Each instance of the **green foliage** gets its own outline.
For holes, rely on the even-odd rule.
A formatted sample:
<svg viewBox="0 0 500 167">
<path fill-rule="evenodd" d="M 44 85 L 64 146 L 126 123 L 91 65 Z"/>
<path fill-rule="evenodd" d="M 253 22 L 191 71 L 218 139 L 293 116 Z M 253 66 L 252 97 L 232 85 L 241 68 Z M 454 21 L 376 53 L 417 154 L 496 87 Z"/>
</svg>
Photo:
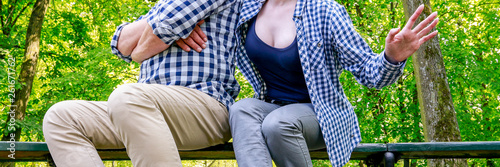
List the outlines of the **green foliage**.
<svg viewBox="0 0 500 167">
<path fill-rule="evenodd" d="M 498 62 L 500 55 L 500 32 L 498 28 L 500 24 L 500 1 L 474 0 L 462 1 L 454 0 L 450 1 L 438 0 L 432 0 L 433 10 L 438 12 L 441 21 L 438 27 L 440 43 L 455 108 L 463 141 L 500 141 L 500 119 L 499 115 L 500 105 L 500 76 Z M 349 72 L 343 74 L 341 78 L 345 92 L 354 107 L 359 119 L 363 142 L 370 143 L 420 142 L 424 141 L 423 132 L 420 116 L 415 81 L 411 59 L 406 64 L 404 75 L 396 83 L 380 90 L 372 90 L 358 85 Z M 388 0 L 369 1 L 365 0 L 341 0 L 338 2 L 345 5 L 351 16 L 356 27 L 375 52 L 383 51 L 387 31 L 392 28 L 401 27 L 405 24 L 402 5 L 400 1 Z M 487 160 L 469 160 L 469 164 L 479 166 L 486 166 Z M 425 162 L 419 161 L 411 162 L 420 166 L 425 166 Z M 488 162 L 496 165 L 498 160 Z"/>
<path fill-rule="evenodd" d="M 499 29 L 500 1 L 494 1 L 479 0 L 470 2 L 466 5 L 457 1 L 453 2 L 444 2 L 436 3 L 436 6 L 440 6 L 439 10 L 448 11 L 441 14 L 441 19 L 447 20 L 447 29 L 443 29 L 440 36 L 442 41 L 441 45 L 447 65 L 447 70 L 449 78 L 449 82 L 458 116 L 459 122 L 461 127 L 476 127 L 474 128 L 461 128 L 462 137 L 464 141 L 496 141 L 500 140 L 500 117 L 498 113 L 500 106 L 500 89 L 498 60 L 500 57 L 500 33 Z"/>
<path fill-rule="evenodd" d="M 344 72 L 341 77 L 341 81 L 346 94 L 354 107 L 359 119 L 363 142 L 371 143 L 419 142 L 423 141 L 422 127 L 420 123 L 420 114 L 418 108 L 418 102 L 412 62 L 410 58 L 406 63 L 405 71 L 402 77 L 394 84 L 379 90 L 369 89 L 357 83 L 350 72 Z M 380 0 L 375 2 L 366 0 L 339 0 L 347 9 L 358 31 L 370 45 L 374 52 L 379 53 L 383 51 L 385 44 L 385 38 L 390 29 L 404 26 L 405 23 L 402 5 L 401 1 L 389 0 Z"/>
<path fill-rule="evenodd" d="M 440 29 L 440 35 L 441 45 L 448 75 L 448 79 L 454 102 L 463 141 L 500 141 L 500 85 L 499 81 L 500 77 L 500 70 L 498 66 L 498 60 L 500 57 L 500 32 L 498 28 L 500 25 L 500 1 L 496 0 L 491 1 L 487 0 L 476 0 L 465 3 L 461 1 L 437 1 L 433 4 L 440 13 L 441 20 L 446 20 L 446 24 L 439 25 L 447 28 Z M 469 160 L 469 164 L 477 166 L 500 166 L 499 161 L 475 160 Z"/>
<path fill-rule="evenodd" d="M 52 0 L 44 21 L 40 46 L 40 57 L 38 61 L 37 72 L 29 102 L 26 116 L 24 121 L 17 122 L 23 129 L 23 136 L 20 140 L 29 141 L 43 141 L 41 130 L 43 117 L 48 108 L 59 101 L 68 100 L 86 100 L 105 101 L 108 96 L 118 85 L 136 82 L 136 77 L 138 73 L 138 63 L 128 64 L 112 55 L 109 46 L 109 41 L 116 27 L 123 22 L 131 21 L 132 17 L 121 18 L 134 12 L 138 17 L 140 13 L 146 13 L 152 4 L 151 2 L 131 1 L 70 1 Z M 29 22 L 29 11 L 19 18 L 16 31 L 12 31 L 10 36 L 1 35 L 0 49 L 2 57 L 0 64 L 3 68 L 0 72 L 2 76 L 7 76 L 7 57 L 16 57 L 17 76 L 19 72 L 20 63 L 23 58 L 26 29 L 25 25 Z M 5 119 L 8 108 L 2 107 L 8 105 L 7 92 L 2 91 L 0 101 L 2 105 L 1 123 L 5 123 Z M 7 77 L 2 77 L 0 86 L 1 90 L 7 90 Z"/>
<path fill-rule="evenodd" d="M 241 89 L 239 93 L 237 98 L 235 100 L 237 101 L 246 98 L 253 98 L 254 93 L 253 89 L 250 84 L 244 77 L 242 73 L 241 73 L 239 69 L 237 69 L 235 74 L 236 78 L 237 79 Z"/>
</svg>

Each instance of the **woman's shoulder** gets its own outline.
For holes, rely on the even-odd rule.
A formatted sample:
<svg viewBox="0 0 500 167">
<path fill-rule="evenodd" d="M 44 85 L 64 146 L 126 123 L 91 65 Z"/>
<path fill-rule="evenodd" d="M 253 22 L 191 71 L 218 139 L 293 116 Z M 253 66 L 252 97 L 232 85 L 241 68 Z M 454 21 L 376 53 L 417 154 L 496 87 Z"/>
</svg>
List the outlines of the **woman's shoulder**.
<svg viewBox="0 0 500 167">
<path fill-rule="evenodd" d="M 311 7 L 318 10 L 332 11 L 337 10 L 344 8 L 345 7 L 334 0 L 305 0 L 306 2 L 306 6 Z"/>
<path fill-rule="evenodd" d="M 306 1 L 306 5 L 305 5 L 309 14 L 307 15 L 311 16 L 316 19 L 324 21 L 327 21 L 327 23 L 335 22 L 340 21 L 345 21 L 350 20 L 349 14 L 344 6 L 345 5 L 340 4 L 334 0 L 304 0 Z"/>
<path fill-rule="evenodd" d="M 309 19 L 313 19 L 325 23 L 330 23 L 333 21 L 339 21 L 339 17 L 341 21 L 345 19 L 342 19 L 345 18 L 347 14 L 345 7 L 334 0 L 303 0 L 307 3 L 305 3 L 306 10 L 305 8 L 306 13 L 308 13 L 306 17 L 313 17 Z"/>
</svg>

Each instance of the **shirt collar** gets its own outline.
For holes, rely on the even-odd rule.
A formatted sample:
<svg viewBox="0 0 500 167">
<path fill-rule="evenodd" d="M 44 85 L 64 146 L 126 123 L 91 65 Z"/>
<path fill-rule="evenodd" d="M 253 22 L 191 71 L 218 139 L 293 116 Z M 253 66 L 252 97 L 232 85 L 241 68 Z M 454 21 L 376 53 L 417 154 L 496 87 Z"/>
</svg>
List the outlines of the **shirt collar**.
<svg viewBox="0 0 500 167">
<path fill-rule="evenodd" d="M 249 20 L 251 18 L 258 14 L 259 11 L 262 6 L 266 0 L 244 0 L 239 18 L 237 25 L 237 27 Z M 297 3 L 294 12 L 294 18 L 298 18 L 302 17 L 302 14 L 307 0 L 297 0 Z"/>
<path fill-rule="evenodd" d="M 301 17 L 303 12 L 304 8 L 305 5 L 307 0 L 297 0 L 297 2 L 294 13 L 294 17 Z"/>
<path fill-rule="evenodd" d="M 297 2 L 294 12 L 294 17 L 298 17 L 302 16 L 302 13 L 307 0 L 297 0 Z M 262 5 L 267 0 L 253 0 L 254 3 L 260 3 Z"/>
</svg>

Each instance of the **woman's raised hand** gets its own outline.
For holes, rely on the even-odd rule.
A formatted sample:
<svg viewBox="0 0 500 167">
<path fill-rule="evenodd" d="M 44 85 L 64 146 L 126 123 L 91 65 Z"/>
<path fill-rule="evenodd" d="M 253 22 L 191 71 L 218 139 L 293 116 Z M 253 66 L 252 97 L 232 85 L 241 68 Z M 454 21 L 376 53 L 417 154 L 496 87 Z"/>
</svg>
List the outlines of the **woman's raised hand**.
<svg viewBox="0 0 500 167">
<path fill-rule="evenodd" d="M 438 32 L 436 31 L 429 33 L 438 23 L 437 13 L 435 12 L 433 13 L 420 23 L 414 28 L 412 27 L 424 9 L 424 5 L 421 5 L 409 19 L 405 27 L 401 30 L 400 28 L 392 29 L 389 33 L 386 39 L 386 46 L 385 50 L 386 58 L 389 62 L 394 63 L 402 62 L 412 55 L 413 53 L 417 51 L 422 44 L 436 36 Z"/>
</svg>

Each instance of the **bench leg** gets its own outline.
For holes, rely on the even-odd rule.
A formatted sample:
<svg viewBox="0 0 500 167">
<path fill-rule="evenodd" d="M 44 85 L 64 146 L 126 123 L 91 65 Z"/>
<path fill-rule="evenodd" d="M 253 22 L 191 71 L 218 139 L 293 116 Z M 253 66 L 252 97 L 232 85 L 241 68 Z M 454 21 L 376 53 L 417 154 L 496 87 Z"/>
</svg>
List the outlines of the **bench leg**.
<svg viewBox="0 0 500 167">
<path fill-rule="evenodd" d="M 404 167 L 410 167 L 410 159 L 404 159 Z"/>
<path fill-rule="evenodd" d="M 394 153 L 390 152 L 386 152 L 384 155 L 384 161 L 383 161 L 385 165 L 385 167 L 394 167 L 394 165 L 396 161 L 396 159 Z"/>
<path fill-rule="evenodd" d="M 55 162 L 54 162 L 52 157 L 50 153 L 47 155 L 46 154 L 47 162 L 47 163 L 49 167 L 56 167 Z"/>
</svg>

